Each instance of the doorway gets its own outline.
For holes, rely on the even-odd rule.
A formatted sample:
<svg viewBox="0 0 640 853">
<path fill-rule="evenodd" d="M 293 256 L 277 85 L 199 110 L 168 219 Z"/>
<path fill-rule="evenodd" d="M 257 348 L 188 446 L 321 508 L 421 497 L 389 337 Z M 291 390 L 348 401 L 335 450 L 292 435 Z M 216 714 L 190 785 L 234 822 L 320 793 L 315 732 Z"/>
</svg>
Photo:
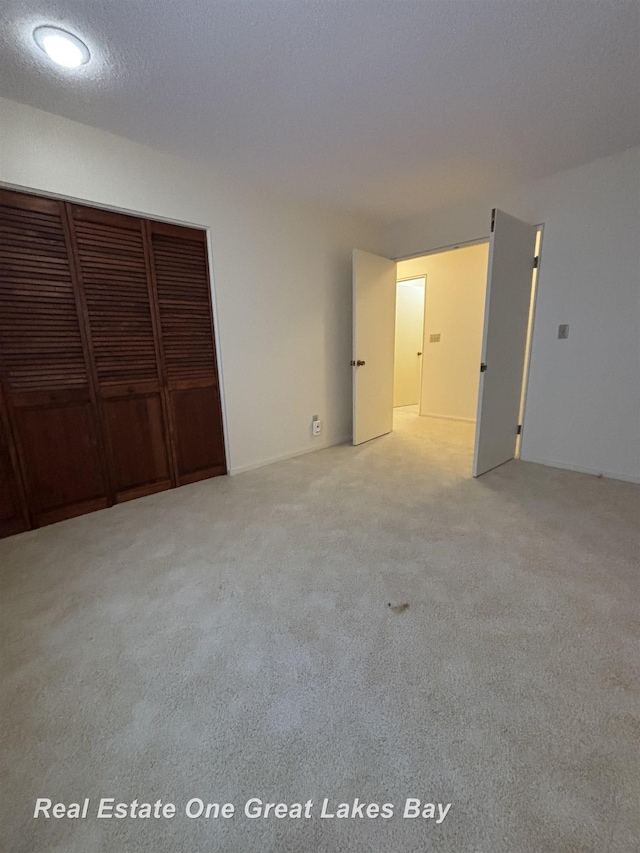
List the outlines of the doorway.
<svg viewBox="0 0 640 853">
<path fill-rule="evenodd" d="M 476 417 L 478 390 L 478 368 L 481 358 L 482 340 L 488 257 L 488 241 L 479 244 L 452 249 L 398 262 L 394 391 L 394 409 L 414 405 L 416 416 L 474 424 Z M 473 440 L 471 432 L 461 433 Z"/>
<path fill-rule="evenodd" d="M 357 250 L 353 254 L 353 442 L 356 446 L 393 430 L 393 411 L 402 407 L 405 414 L 415 396 L 416 375 L 419 369 L 418 418 L 465 423 L 474 428 L 472 474 L 476 477 L 515 457 L 522 427 L 541 229 L 494 208 L 491 214 L 490 238 L 397 261 Z M 425 281 L 422 349 L 416 350 L 415 327 L 419 325 L 419 313 L 411 319 L 412 332 L 405 337 L 396 327 L 396 320 L 406 320 L 404 307 L 412 300 L 399 295 L 399 282 L 410 281 L 417 290 L 417 278 Z M 394 356 L 401 350 L 406 363 L 402 375 L 413 388 L 408 399 L 399 374 L 394 369 Z M 409 363 L 410 346 L 422 363 Z M 451 275 L 454 266 L 460 267 L 458 275 Z"/>
</svg>

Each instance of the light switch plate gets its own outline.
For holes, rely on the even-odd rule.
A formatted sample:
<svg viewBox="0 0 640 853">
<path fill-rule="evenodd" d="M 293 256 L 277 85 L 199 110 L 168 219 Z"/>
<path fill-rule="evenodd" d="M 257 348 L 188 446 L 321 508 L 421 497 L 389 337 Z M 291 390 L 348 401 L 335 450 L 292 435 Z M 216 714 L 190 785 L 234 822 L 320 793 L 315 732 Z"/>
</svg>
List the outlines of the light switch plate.
<svg viewBox="0 0 640 853">
<path fill-rule="evenodd" d="M 561 324 L 558 328 L 558 339 L 567 339 L 569 334 L 569 324 Z"/>
<path fill-rule="evenodd" d="M 435 333 L 437 334 L 430 334 L 430 343 L 440 342 L 441 334 L 439 333 Z"/>
</svg>

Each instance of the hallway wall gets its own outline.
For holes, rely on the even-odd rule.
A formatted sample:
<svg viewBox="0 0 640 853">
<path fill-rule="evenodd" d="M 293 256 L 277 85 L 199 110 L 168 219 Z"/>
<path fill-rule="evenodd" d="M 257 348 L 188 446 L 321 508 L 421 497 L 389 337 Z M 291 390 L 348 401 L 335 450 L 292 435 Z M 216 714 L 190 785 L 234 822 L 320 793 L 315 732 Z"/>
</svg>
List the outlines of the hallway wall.
<svg viewBox="0 0 640 853">
<path fill-rule="evenodd" d="M 421 415 L 474 422 L 476 414 L 487 271 L 488 243 L 478 245 L 399 262 L 397 275 L 401 278 L 420 272 L 427 275 L 420 411 Z M 440 335 L 439 342 L 430 342 L 432 334 Z"/>
</svg>

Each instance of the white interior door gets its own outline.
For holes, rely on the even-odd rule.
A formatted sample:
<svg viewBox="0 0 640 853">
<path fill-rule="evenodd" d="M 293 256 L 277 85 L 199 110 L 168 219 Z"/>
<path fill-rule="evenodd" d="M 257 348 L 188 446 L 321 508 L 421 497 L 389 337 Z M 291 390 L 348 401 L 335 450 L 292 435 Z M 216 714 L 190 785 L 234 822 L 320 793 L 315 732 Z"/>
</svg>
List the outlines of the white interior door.
<svg viewBox="0 0 640 853">
<path fill-rule="evenodd" d="M 535 227 L 495 209 L 492 215 L 481 366 L 477 413 L 473 473 L 476 477 L 514 457 L 525 359 L 527 329 L 531 294 L 536 235 Z"/>
<path fill-rule="evenodd" d="M 357 445 L 392 431 L 396 290 L 396 262 L 361 250 L 353 251 L 353 444 Z"/>
</svg>

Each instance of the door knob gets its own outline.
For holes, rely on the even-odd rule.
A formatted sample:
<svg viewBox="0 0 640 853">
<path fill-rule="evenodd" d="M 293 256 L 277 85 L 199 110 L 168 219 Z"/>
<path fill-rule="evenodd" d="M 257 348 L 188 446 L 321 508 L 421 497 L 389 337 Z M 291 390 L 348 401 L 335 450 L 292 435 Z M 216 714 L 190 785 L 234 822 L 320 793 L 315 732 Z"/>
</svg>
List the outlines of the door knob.
<svg viewBox="0 0 640 853">
<path fill-rule="evenodd" d="M 420 350 L 418 353 L 417 351 L 417 356 L 421 356 L 422 354 L 422 353 Z"/>
<path fill-rule="evenodd" d="M 363 366 L 365 365 L 365 361 L 363 360 L 357 360 L 356 362 L 356 366 Z"/>
</svg>

